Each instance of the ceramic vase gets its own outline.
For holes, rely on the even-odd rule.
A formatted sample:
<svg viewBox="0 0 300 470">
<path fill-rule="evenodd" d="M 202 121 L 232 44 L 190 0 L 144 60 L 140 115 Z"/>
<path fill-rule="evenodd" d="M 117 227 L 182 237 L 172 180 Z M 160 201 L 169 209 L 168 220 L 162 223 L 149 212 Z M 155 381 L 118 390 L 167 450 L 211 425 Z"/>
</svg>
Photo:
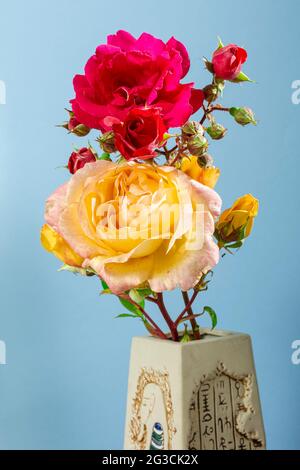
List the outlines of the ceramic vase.
<svg viewBox="0 0 300 470">
<path fill-rule="evenodd" d="M 128 384 L 128 394 L 124 446 L 126 450 L 260 450 L 266 447 L 264 429 L 250 335 L 235 332 L 202 330 L 201 340 L 180 343 L 148 337 L 134 337 L 132 342 Z"/>
</svg>

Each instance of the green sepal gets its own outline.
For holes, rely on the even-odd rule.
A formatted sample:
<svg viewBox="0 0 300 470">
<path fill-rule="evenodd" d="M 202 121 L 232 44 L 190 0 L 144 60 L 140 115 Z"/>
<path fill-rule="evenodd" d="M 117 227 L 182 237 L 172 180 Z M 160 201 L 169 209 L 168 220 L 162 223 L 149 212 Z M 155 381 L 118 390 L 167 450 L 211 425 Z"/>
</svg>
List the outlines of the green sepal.
<svg viewBox="0 0 300 470">
<path fill-rule="evenodd" d="M 205 57 L 203 58 L 205 66 L 208 71 L 213 74 L 214 72 L 213 66 L 212 62 L 211 62 L 206 58 Z"/>
<path fill-rule="evenodd" d="M 217 40 L 218 38 L 218 44 L 217 49 L 220 49 L 224 47 L 224 45 L 220 37 L 218 35 Z"/>
<path fill-rule="evenodd" d="M 64 264 L 57 270 L 60 271 L 68 271 L 73 273 L 74 274 L 79 274 L 83 276 L 92 276 L 96 274 L 94 270 L 91 268 L 84 268 L 76 267 L 65 264 Z"/>
<path fill-rule="evenodd" d="M 112 161 L 110 157 L 110 154 L 105 152 L 99 157 L 98 156 L 98 160 L 103 160 Z"/>
<path fill-rule="evenodd" d="M 225 248 L 228 249 L 236 249 L 240 248 L 243 244 L 243 240 L 239 240 L 241 241 L 238 241 L 234 243 L 228 245 L 224 245 Z"/>
<path fill-rule="evenodd" d="M 255 81 L 254 81 L 248 77 L 245 73 L 241 72 L 240 72 L 235 79 L 231 80 L 230 81 L 234 83 L 248 82 L 255 83 Z"/>
</svg>

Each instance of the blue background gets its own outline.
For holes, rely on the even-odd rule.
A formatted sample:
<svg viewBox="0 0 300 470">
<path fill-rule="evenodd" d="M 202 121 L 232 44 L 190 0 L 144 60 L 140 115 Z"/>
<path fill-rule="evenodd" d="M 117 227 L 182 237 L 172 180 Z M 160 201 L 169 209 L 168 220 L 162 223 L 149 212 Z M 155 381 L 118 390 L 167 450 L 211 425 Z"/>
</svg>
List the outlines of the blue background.
<svg viewBox="0 0 300 470">
<path fill-rule="evenodd" d="M 210 80 L 201 63 L 202 56 L 209 57 L 216 44 L 216 36 L 220 35 L 225 43 L 235 42 L 247 48 L 250 57 L 243 70 L 256 80 L 257 84 L 229 85 L 225 91 L 223 105 L 247 105 L 252 107 L 260 121 L 258 127 L 242 128 L 222 114 L 218 119 L 229 127 L 228 137 L 212 146 L 211 151 L 223 172 L 217 187 L 227 208 L 237 196 L 250 192 L 260 198 L 261 206 L 254 232 L 240 252 L 233 257 L 227 255 L 216 268 L 213 282 L 202 301 L 217 310 L 220 328 L 249 332 L 252 336 L 269 449 L 300 448 L 299 402 L 300 388 L 300 367 L 291 364 L 291 341 L 300 338 L 299 290 L 299 129 L 300 107 L 291 103 L 291 82 L 300 78 L 299 34 L 300 3 L 296 1 L 256 0 L 245 3 L 231 0 L 210 2 L 198 0 L 183 2 L 156 0 L 144 3 L 139 0 L 91 1 L 11 1 L 0 4 L 0 79 L 5 81 L 7 89 L 7 105 L 0 105 L 0 209 L 1 213 L 0 338 L 7 344 L 7 366 L 0 366 L 0 449 L 110 449 L 122 447 L 130 340 L 132 336 L 144 334 L 142 324 L 132 319 L 114 319 L 115 315 L 123 311 L 116 299 L 108 296 L 99 297 L 100 286 L 96 279 L 76 277 L 68 273 L 57 273 L 58 261 L 39 246 L 39 232 L 43 219 L 43 201 L 67 176 L 66 170 L 56 168 L 65 165 L 73 144 L 81 145 L 82 141 L 53 126 L 65 119 L 64 107 L 73 96 L 72 76 L 82 71 L 85 62 L 98 44 L 104 42 L 107 35 L 121 28 L 137 35 L 145 30 L 166 40 L 173 34 L 188 47 L 192 63 L 189 77 L 200 87 Z M 178 309 L 179 298 L 175 292 L 168 299 L 171 311 Z"/>
</svg>

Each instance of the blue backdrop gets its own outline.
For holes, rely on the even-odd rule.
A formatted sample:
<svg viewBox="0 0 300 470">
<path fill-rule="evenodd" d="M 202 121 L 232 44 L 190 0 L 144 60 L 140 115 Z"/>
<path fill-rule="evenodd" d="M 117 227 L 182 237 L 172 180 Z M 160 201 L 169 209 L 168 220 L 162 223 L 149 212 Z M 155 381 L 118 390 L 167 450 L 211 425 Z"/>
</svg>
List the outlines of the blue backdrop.
<svg viewBox="0 0 300 470">
<path fill-rule="evenodd" d="M 6 84 L 6 105 L 0 105 L 0 199 L 1 225 L 0 340 L 6 341 L 8 365 L 0 366 L 0 449 L 121 448 L 122 444 L 130 342 L 133 335 L 144 334 L 142 324 L 132 319 L 113 319 L 122 310 L 117 300 L 108 296 L 99 297 L 100 286 L 96 279 L 76 277 L 68 273 L 57 273 L 58 261 L 42 249 L 39 243 L 39 232 L 43 219 L 43 201 L 67 176 L 66 170 L 57 167 L 64 165 L 73 145 L 82 141 L 53 126 L 65 119 L 64 108 L 73 95 L 72 76 L 81 72 L 85 62 L 98 44 L 105 41 L 106 35 L 122 28 L 136 35 L 147 31 L 166 40 L 173 34 L 187 45 L 193 63 L 189 77 L 199 86 L 206 84 L 208 77 L 201 63 L 202 56 L 210 56 L 219 34 L 225 43 L 235 42 L 247 48 L 249 59 L 244 69 L 257 83 L 226 87 L 223 105 L 247 105 L 253 107 L 260 122 L 258 127 L 240 128 L 222 114 L 222 122 L 229 127 L 228 136 L 220 143 L 216 142 L 211 150 L 223 173 L 216 190 L 222 195 L 225 208 L 238 196 L 251 192 L 260 199 L 261 209 L 252 235 L 238 255 L 225 257 L 215 271 L 214 280 L 205 296 L 205 304 L 214 307 L 219 317 L 219 327 L 247 332 L 252 335 L 268 443 L 268 448 L 300 448 L 299 402 L 300 386 L 300 367 L 291 363 L 291 342 L 300 338 L 299 241 L 299 129 L 300 107 L 292 103 L 292 82 L 300 78 L 299 29 L 300 5 L 299 1 L 253 0 L 246 4 L 233 0 L 208 2 L 200 0 L 184 2 L 153 0 L 147 3 L 137 0 L 91 1 L 59 0 L 50 2 L 11 0 L 0 5 L 0 79 Z M 175 311 L 178 304 L 177 294 L 171 294 L 168 301 Z"/>
</svg>

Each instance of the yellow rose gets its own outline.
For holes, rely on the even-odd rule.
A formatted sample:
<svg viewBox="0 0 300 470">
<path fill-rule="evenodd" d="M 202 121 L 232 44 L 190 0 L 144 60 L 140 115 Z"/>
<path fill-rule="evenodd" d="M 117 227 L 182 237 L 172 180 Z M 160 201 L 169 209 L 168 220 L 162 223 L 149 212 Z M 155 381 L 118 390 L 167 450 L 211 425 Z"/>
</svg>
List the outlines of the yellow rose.
<svg viewBox="0 0 300 470">
<path fill-rule="evenodd" d="M 195 180 L 211 188 L 214 188 L 219 178 L 220 174 L 220 169 L 215 167 L 201 167 L 198 163 L 198 158 L 195 156 L 190 156 L 182 158 L 181 166 L 181 170 L 189 176 Z"/>
<path fill-rule="evenodd" d="M 79 267 L 82 265 L 83 259 L 74 252 L 66 241 L 51 227 L 47 224 L 44 224 L 41 230 L 41 242 L 44 249 L 52 253 L 59 259 L 64 263 L 73 266 Z"/>
<path fill-rule="evenodd" d="M 210 269 L 219 261 L 219 250 L 212 238 L 214 231 L 214 218 L 220 214 L 221 200 L 215 191 L 193 180 L 180 170 L 166 166 L 159 167 L 146 163 L 125 162 L 118 164 L 104 160 L 87 164 L 73 175 L 69 182 L 56 190 L 46 203 L 45 218 L 48 223 L 83 261 L 82 268 L 92 268 L 108 285 L 113 292 L 118 294 L 148 281 L 153 291 L 160 292 L 178 287 L 186 291 L 196 283 L 200 274 Z M 55 254 L 62 254 L 61 250 L 55 249 Z M 201 233 L 199 246 L 197 233 Z M 60 248 L 63 242 L 59 238 Z"/>
<path fill-rule="evenodd" d="M 254 219 L 258 215 L 259 201 L 249 193 L 237 199 L 231 208 L 225 210 L 221 215 L 219 220 L 216 225 L 216 232 L 220 247 L 227 243 L 239 241 L 249 236 L 253 227 Z"/>
</svg>

